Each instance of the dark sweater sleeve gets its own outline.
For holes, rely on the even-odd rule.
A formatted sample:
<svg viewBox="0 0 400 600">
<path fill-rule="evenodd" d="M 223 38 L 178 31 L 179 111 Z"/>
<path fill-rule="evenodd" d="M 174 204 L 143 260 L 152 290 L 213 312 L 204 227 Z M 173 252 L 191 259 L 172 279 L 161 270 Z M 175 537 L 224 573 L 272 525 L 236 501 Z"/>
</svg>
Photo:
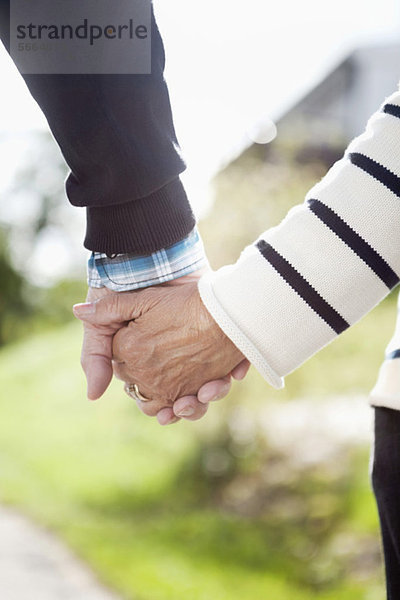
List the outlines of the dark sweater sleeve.
<svg viewBox="0 0 400 600">
<path fill-rule="evenodd" d="M 67 197 L 74 206 L 87 207 L 87 231 L 84 244 L 88 249 L 109 254 L 130 252 L 139 254 L 150 253 L 173 244 L 187 235 L 196 223 L 179 175 L 185 168 L 179 149 L 174 128 L 168 91 L 163 75 L 165 58 L 162 40 L 152 12 L 152 71 L 150 75 L 23 75 L 30 92 L 44 113 L 55 138 L 71 171 L 66 182 Z M 0 0 L 0 16 L 1 38 L 9 50 L 9 1 Z"/>
</svg>

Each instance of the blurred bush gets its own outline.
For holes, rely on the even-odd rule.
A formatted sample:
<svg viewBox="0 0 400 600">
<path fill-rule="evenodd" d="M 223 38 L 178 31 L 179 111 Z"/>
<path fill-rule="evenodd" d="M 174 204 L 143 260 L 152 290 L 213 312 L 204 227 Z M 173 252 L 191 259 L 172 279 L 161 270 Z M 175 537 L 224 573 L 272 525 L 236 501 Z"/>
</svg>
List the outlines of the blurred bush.
<svg viewBox="0 0 400 600">
<path fill-rule="evenodd" d="M 22 166 L 17 172 L 0 210 L 0 346 L 33 334 L 47 328 L 61 325 L 72 319 L 72 304 L 84 300 L 86 293 L 86 284 L 83 277 L 78 278 L 84 271 L 84 260 L 75 256 L 77 243 L 75 237 L 77 227 L 76 210 L 69 206 L 65 195 L 64 184 L 67 168 L 58 147 L 49 132 L 39 132 L 26 136 L 26 156 L 21 156 Z M 69 250 L 78 267 L 72 270 L 72 276 L 64 272 L 61 260 L 56 283 L 42 285 L 45 279 L 33 258 L 40 243 L 49 231 L 55 239 L 63 239 Z M 60 248 L 53 250 L 51 242 L 47 242 L 46 250 L 43 254 L 42 262 L 57 259 Z"/>
<path fill-rule="evenodd" d="M 126 597 L 147 600 L 215 599 L 296 600 L 380 600 L 381 569 L 376 514 L 368 482 L 366 443 L 341 443 L 329 432 L 330 422 L 318 424 L 323 438 L 331 442 L 331 452 L 325 456 L 320 445 L 315 448 L 314 461 L 300 459 L 316 414 L 312 408 L 302 437 L 295 443 L 276 444 L 272 419 L 272 400 L 293 402 L 293 414 L 300 399 L 366 393 L 373 380 L 394 318 L 394 297 L 387 299 L 377 310 L 291 376 L 283 393 L 272 390 L 254 372 L 235 388 L 228 399 L 210 408 L 210 414 L 198 424 L 184 423 L 161 430 L 155 422 L 138 414 L 116 383 L 102 403 L 84 403 L 83 377 L 79 367 L 79 325 L 57 328 L 72 317 L 71 304 L 84 299 L 86 284 L 82 281 L 65 281 L 49 288 L 35 288 L 12 266 L 5 242 L 0 248 L 0 326 L 2 344 L 31 333 L 39 334 L 1 351 L 0 371 L 4 393 L 0 398 L 0 492 L 2 500 L 15 503 L 64 535 L 77 551 L 91 562 L 106 581 L 120 590 Z M 266 229 L 277 224 L 292 205 L 302 202 L 305 194 L 342 150 L 308 148 L 303 144 L 275 143 L 267 147 L 254 145 L 215 178 L 216 201 L 211 215 L 199 225 L 213 267 L 235 261 L 243 248 Z M 28 247 L 42 229 L 58 221 L 58 202 L 64 202 L 53 189 L 38 200 L 40 209 L 28 224 Z M 31 181 L 40 197 L 42 164 L 41 160 L 19 180 L 24 187 Z M 60 172 L 55 171 L 49 181 L 59 180 Z"/>
<path fill-rule="evenodd" d="M 61 281 L 49 288 L 33 286 L 13 264 L 10 255 L 7 230 L 3 226 L 0 230 L 0 346 L 12 343 L 48 328 L 60 326 L 73 319 L 72 305 L 85 299 L 87 287 L 85 281 L 67 280 Z"/>
<path fill-rule="evenodd" d="M 28 297 L 28 286 L 23 276 L 14 267 L 11 260 L 7 241 L 8 239 L 8 231 L 4 228 L 0 228 L 0 346 L 14 339 L 15 335 L 23 330 L 26 319 L 31 317 L 33 312 L 32 306 Z"/>
<path fill-rule="evenodd" d="M 283 142 L 276 141 L 266 146 L 256 144 L 250 147 L 239 157 L 222 170 L 215 178 L 213 183 L 215 200 L 210 215 L 200 222 L 200 228 L 211 264 L 215 268 L 235 262 L 243 249 L 257 238 L 265 230 L 278 224 L 290 209 L 295 205 L 303 202 L 306 193 L 326 172 L 333 162 L 339 158 L 343 152 L 342 147 L 312 149 L 302 140 Z"/>
</svg>

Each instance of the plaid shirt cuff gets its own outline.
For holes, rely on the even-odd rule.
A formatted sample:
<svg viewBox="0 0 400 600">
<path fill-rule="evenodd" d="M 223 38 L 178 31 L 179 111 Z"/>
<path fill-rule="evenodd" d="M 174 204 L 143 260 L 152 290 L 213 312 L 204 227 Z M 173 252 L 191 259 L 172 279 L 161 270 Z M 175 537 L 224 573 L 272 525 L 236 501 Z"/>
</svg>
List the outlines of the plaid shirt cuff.
<svg viewBox="0 0 400 600">
<path fill-rule="evenodd" d="M 104 254 L 93 252 L 88 260 L 88 286 L 96 288 L 106 287 L 117 292 L 129 291 L 156 285 L 187 275 L 203 267 L 208 266 L 208 263 L 201 238 L 196 227 L 186 238 L 168 248 L 162 249 L 147 256 L 140 256 L 132 254 L 121 254 L 111 258 Z"/>
</svg>

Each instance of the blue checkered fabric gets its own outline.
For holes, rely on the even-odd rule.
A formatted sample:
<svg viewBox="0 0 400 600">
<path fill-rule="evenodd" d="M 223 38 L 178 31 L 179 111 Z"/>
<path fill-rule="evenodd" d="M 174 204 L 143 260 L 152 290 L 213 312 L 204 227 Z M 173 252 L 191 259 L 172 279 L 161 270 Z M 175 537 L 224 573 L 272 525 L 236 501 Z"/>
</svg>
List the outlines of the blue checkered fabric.
<svg viewBox="0 0 400 600">
<path fill-rule="evenodd" d="M 106 287 L 118 292 L 139 289 L 170 281 L 191 273 L 203 267 L 208 266 L 208 262 L 206 257 L 202 240 L 196 227 L 186 238 L 168 248 L 162 249 L 147 256 L 140 256 L 132 254 L 122 254 L 112 258 L 104 254 L 95 252 L 90 257 L 88 263 L 88 286 L 96 288 Z"/>
</svg>

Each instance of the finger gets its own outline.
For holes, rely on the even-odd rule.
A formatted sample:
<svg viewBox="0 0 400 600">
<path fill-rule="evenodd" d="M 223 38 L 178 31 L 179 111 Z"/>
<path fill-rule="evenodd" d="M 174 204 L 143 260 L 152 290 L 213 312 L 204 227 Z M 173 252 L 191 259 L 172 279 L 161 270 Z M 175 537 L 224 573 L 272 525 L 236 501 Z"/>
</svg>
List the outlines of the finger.
<svg viewBox="0 0 400 600">
<path fill-rule="evenodd" d="M 177 422 L 181 419 L 175 415 L 172 409 L 173 408 L 164 408 L 157 413 L 157 419 L 160 425 L 164 426 L 172 424 Z"/>
<path fill-rule="evenodd" d="M 162 399 L 163 400 L 157 399 L 141 400 L 137 397 L 136 403 L 140 411 L 147 416 L 152 417 L 157 416 L 158 412 L 166 408 L 172 408 L 173 402 L 168 400 Z M 128 396 L 131 397 L 130 395 L 128 392 Z"/>
<path fill-rule="evenodd" d="M 231 379 L 230 375 L 228 375 L 221 379 L 209 382 L 203 385 L 200 389 L 198 393 L 197 397 L 200 403 L 206 404 L 223 398 L 229 393 L 231 386 Z"/>
<path fill-rule="evenodd" d="M 158 299 L 160 292 L 149 288 L 138 292 L 113 294 L 97 300 L 91 303 L 76 304 L 73 308 L 74 315 L 78 318 L 88 323 L 98 326 L 103 326 L 112 327 L 115 331 L 119 329 L 122 324 L 135 319 L 145 312 L 147 312 Z"/>
<path fill-rule="evenodd" d="M 235 367 L 231 373 L 232 377 L 237 380 L 241 380 L 244 379 L 247 374 L 249 370 L 251 365 L 249 361 L 248 360 L 244 360 Z"/>
<path fill-rule="evenodd" d="M 112 378 L 113 372 L 111 360 L 112 350 L 112 336 L 100 331 L 93 327 L 89 326 L 85 326 L 81 357 L 81 364 L 87 380 L 87 397 L 91 400 L 95 400 L 101 397 L 108 387 Z"/>
<path fill-rule="evenodd" d="M 137 400 L 137 404 L 139 409 L 146 415 L 152 417 L 156 416 L 160 410 L 166 407 L 172 406 L 173 402 L 162 397 L 156 397 L 148 395 L 146 391 L 134 377 L 125 363 L 116 361 L 112 361 L 113 369 L 113 373 L 116 378 L 122 381 L 127 382 L 132 384 L 135 383 L 138 385 L 139 391 L 144 397 L 149 399 L 146 401 Z"/>
<path fill-rule="evenodd" d="M 192 421 L 198 420 L 203 417 L 206 413 L 208 409 L 208 404 L 203 403 L 199 402 L 196 396 L 187 396 L 179 399 L 174 403 L 173 407 L 173 411 L 176 416 Z"/>
<path fill-rule="evenodd" d="M 138 400 L 137 405 L 141 412 L 147 416 L 151 417 L 155 417 L 162 410 L 167 409 L 172 409 L 173 403 L 166 401 L 156 401 L 151 400 L 145 402 Z"/>
</svg>

